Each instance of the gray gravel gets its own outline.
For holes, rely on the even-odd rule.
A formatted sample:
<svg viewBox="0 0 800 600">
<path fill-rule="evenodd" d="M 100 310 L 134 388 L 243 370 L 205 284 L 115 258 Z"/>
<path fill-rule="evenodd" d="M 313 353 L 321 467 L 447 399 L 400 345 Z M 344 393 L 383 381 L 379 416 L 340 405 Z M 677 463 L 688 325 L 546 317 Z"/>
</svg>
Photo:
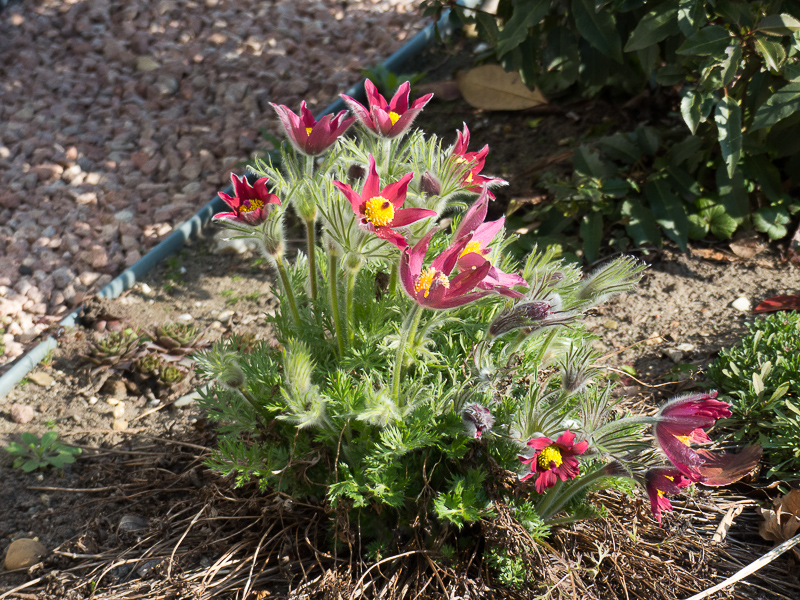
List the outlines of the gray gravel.
<svg viewBox="0 0 800 600">
<path fill-rule="evenodd" d="M 313 110 L 320 110 L 360 78 L 360 68 L 381 62 L 426 24 L 416 10 L 417 0 L 36 0 L 13 3 L 0 13 L 0 355 L 0 370 L 25 350 L 43 330 L 135 261 L 230 182 L 230 171 L 244 172 L 240 164 L 266 145 L 258 135 L 261 128 L 280 136 L 279 124 L 268 102 L 284 103 L 296 110 L 304 98 Z"/>
</svg>

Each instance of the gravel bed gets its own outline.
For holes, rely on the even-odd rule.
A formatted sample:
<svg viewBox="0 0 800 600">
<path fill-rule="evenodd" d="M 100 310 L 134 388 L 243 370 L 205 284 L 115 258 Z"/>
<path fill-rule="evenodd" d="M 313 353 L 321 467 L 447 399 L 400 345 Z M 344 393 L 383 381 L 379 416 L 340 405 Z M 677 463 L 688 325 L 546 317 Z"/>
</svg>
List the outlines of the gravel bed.
<svg viewBox="0 0 800 600">
<path fill-rule="evenodd" d="M 0 12 L 0 330 L 0 371 L 32 344 L 42 331 L 137 260 L 229 183 L 230 171 L 243 172 L 242 163 L 269 145 L 260 138 L 261 128 L 280 136 L 279 124 L 268 102 L 284 103 L 297 111 L 303 98 L 317 112 L 359 79 L 362 68 L 380 63 L 427 23 L 416 11 L 418 0 L 27 0 L 11 4 Z"/>
</svg>

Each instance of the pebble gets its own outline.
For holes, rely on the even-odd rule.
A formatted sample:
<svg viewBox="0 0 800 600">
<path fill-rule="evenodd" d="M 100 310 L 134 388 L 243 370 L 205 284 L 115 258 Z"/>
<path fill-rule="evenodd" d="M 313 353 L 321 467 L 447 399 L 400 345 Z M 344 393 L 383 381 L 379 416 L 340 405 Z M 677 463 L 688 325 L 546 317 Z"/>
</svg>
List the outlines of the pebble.
<svg viewBox="0 0 800 600">
<path fill-rule="evenodd" d="M 22 538 L 14 541 L 8 547 L 5 558 L 4 565 L 6 570 L 11 570 L 29 567 L 39 562 L 40 559 L 47 554 L 47 550 L 44 545 L 37 540 L 26 538 Z"/>
<path fill-rule="evenodd" d="M 125 407 L 124 403 L 118 405 L 114 407 L 112 413 L 114 418 L 117 419 L 121 419 L 125 414 Z"/>
<path fill-rule="evenodd" d="M 746 313 L 751 311 L 752 306 L 750 301 L 746 296 L 741 296 L 733 301 L 731 306 L 738 311 Z"/>
<path fill-rule="evenodd" d="M 684 357 L 684 353 L 676 348 L 669 348 L 663 350 L 663 354 L 675 363 L 680 363 Z"/>
<path fill-rule="evenodd" d="M 177 321 L 185 323 L 191 323 L 194 321 L 194 317 L 191 314 L 187 313 L 183 313 L 176 318 Z"/>
<path fill-rule="evenodd" d="M 92 396 L 88 399 L 88 403 L 91 405 L 96 405 L 99 400 L 97 396 Z"/>
<path fill-rule="evenodd" d="M 49 387 L 55 385 L 55 381 L 54 378 L 45 372 L 40 371 L 29 374 L 27 377 L 30 381 L 42 387 Z"/>
<path fill-rule="evenodd" d="M 115 431 L 126 431 L 128 428 L 128 422 L 123 419 L 115 419 L 112 424 L 112 429 Z"/>
<path fill-rule="evenodd" d="M 21 404 L 13 404 L 10 409 L 10 414 L 12 421 L 18 424 L 26 424 L 33 420 L 35 416 L 35 411 L 33 407 Z"/>
<path fill-rule="evenodd" d="M 180 408 L 189 406 L 195 403 L 201 396 L 200 391 L 196 389 L 196 391 L 189 393 L 174 401 L 173 406 Z"/>
</svg>

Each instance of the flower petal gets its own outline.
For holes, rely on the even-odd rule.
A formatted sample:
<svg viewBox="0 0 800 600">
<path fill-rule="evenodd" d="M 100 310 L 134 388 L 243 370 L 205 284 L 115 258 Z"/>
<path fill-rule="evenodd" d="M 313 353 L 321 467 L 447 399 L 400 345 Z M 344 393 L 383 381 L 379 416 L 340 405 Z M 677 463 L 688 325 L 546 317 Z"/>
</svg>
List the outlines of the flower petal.
<svg viewBox="0 0 800 600">
<path fill-rule="evenodd" d="M 427 209 L 412 208 L 408 209 L 400 209 L 396 211 L 390 227 L 401 227 L 420 220 L 437 216 L 437 212 Z"/>
</svg>

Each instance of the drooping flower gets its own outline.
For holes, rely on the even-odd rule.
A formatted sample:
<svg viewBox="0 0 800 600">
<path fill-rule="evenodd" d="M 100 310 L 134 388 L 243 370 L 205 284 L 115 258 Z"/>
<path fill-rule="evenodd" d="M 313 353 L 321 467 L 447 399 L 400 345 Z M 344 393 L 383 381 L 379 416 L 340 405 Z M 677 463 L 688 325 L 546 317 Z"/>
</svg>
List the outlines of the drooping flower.
<svg viewBox="0 0 800 600">
<path fill-rule="evenodd" d="M 401 257 L 399 272 L 401 281 L 407 294 L 420 305 L 432 309 L 446 309 L 464 305 L 490 294 L 489 290 L 477 289 L 478 284 L 485 278 L 491 267 L 488 261 L 473 269 L 459 273 L 451 280 L 450 275 L 454 268 L 460 254 L 469 242 L 471 236 L 466 236 L 449 247 L 433 260 L 429 268 L 423 269 L 423 262 L 432 236 L 438 229 L 432 229 L 412 248 L 405 248 Z"/>
<path fill-rule="evenodd" d="M 717 391 L 680 396 L 663 405 L 656 416 L 655 432 L 656 440 L 667 457 L 677 469 L 693 482 L 703 481 L 704 477 L 700 469 L 705 459 L 690 447 L 691 443 L 703 444 L 711 441 L 704 430 L 713 426 L 717 419 L 731 416 L 728 403 L 716 400 Z"/>
<path fill-rule="evenodd" d="M 489 188 L 507 184 L 505 180 L 498 178 L 490 178 L 480 175 L 485 163 L 485 159 L 489 151 L 488 143 L 479 152 L 466 152 L 471 138 L 466 122 L 463 127 L 463 132 L 457 132 L 457 140 L 451 154 L 454 161 L 457 165 L 463 165 L 463 173 L 462 186 L 466 191 L 481 192 L 484 186 Z M 493 194 L 487 190 L 488 197 L 494 198 Z"/>
<path fill-rule="evenodd" d="M 462 421 L 470 436 L 474 438 L 480 438 L 483 434 L 491 429 L 494 423 L 494 417 L 489 409 L 478 403 L 474 403 L 465 407 L 462 412 Z"/>
<path fill-rule="evenodd" d="M 558 479 L 564 481 L 576 478 L 579 474 L 579 464 L 575 456 L 584 453 L 588 447 L 588 441 L 583 441 L 575 444 L 576 434 L 567 429 L 554 441 L 544 436 L 528 440 L 527 445 L 535 451 L 532 457 L 519 456 L 521 463 L 530 465 L 531 472 L 519 478 L 523 481 L 537 475 L 534 487 L 540 495 L 547 489 L 554 486 Z"/>
<path fill-rule="evenodd" d="M 407 248 L 408 244 L 403 236 L 394 229 L 430 217 L 435 217 L 437 213 L 431 210 L 415 208 L 405 209 L 400 208 L 406 200 L 407 187 L 413 177 L 413 173 L 408 173 L 395 183 L 390 184 L 381 189 L 374 158 L 370 154 L 367 174 L 361 194 L 356 193 L 348 184 L 337 181 L 333 183 L 348 199 L 363 228 L 386 240 L 401 249 Z"/>
<path fill-rule="evenodd" d="M 488 211 L 489 193 L 488 189 L 485 185 L 481 190 L 481 195 L 467 212 L 455 233 L 454 238 L 457 240 L 466 235 L 472 234 L 471 239 L 458 258 L 457 265 L 460 270 L 464 271 L 469 270 L 483 263 L 491 252 L 490 245 L 504 227 L 504 217 L 492 222 L 484 222 Z M 506 296 L 518 298 L 524 295 L 510 288 L 517 285 L 527 287 L 527 282 L 519 274 L 507 273 L 492 265 L 488 275 L 479 285 L 480 289 L 494 290 Z"/>
<path fill-rule="evenodd" d="M 330 114 L 323 116 L 318 122 L 307 107 L 306 102 L 302 100 L 299 115 L 290 110 L 287 106 L 270 103 L 275 110 L 290 141 L 297 150 L 305 155 L 316 156 L 326 151 L 350 126 L 356 119 L 352 117 L 346 118 L 346 111 L 342 111 L 335 115 Z"/>
<path fill-rule="evenodd" d="M 413 121 L 423 108 L 432 98 L 433 94 L 428 94 L 418 99 L 409 106 L 410 82 L 403 82 L 389 103 L 379 92 L 375 86 L 368 78 L 364 84 L 368 100 L 369 110 L 353 98 L 346 95 L 341 96 L 344 101 L 353 112 L 355 116 L 366 129 L 378 136 L 386 138 L 394 138 L 404 133 L 411 125 Z"/>
<path fill-rule="evenodd" d="M 257 226 L 265 221 L 269 213 L 269 204 L 281 205 L 279 197 L 267 191 L 266 184 L 269 178 L 265 177 L 256 180 L 252 186 L 244 176 L 240 178 L 232 173 L 231 177 L 235 195 L 231 196 L 223 192 L 219 192 L 219 197 L 229 205 L 234 212 L 220 213 L 214 215 L 213 220 L 218 222 L 223 221 L 228 221 L 251 226 Z"/>
<path fill-rule="evenodd" d="M 681 473 L 678 469 L 670 467 L 656 467 L 647 470 L 644 476 L 646 490 L 650 500 L 652 514 L 659 524 L 662 522 L 661 515 L 662 510 L 668 511 L 672 511 L 673 507 L 666 495 L 679 493 L 681 489 L 688 487 L 693 481 Z"/>
</svg>

